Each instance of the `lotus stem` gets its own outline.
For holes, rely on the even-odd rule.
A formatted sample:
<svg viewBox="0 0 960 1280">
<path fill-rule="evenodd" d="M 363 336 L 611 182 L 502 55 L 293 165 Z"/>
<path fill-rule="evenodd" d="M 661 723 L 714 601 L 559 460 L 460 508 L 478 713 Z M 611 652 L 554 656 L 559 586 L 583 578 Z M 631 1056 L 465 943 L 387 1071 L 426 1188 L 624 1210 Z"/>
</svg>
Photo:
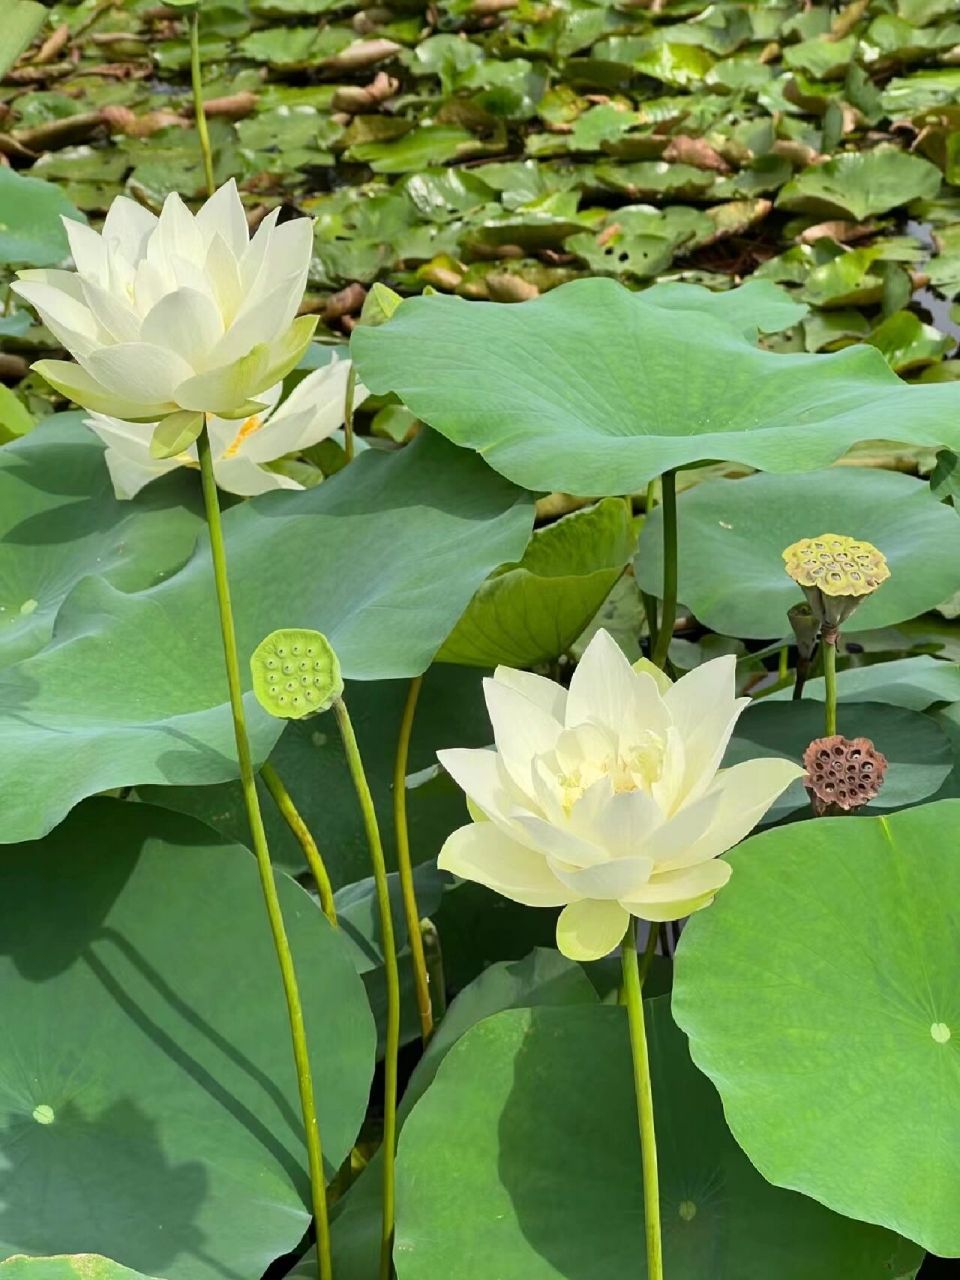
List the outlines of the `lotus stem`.
<svg viewBox="0 0 960 1280">
<path fill-rule="evenodd" d="M 204 502 L 209 533 L 226 672 L 243 796 L 266 909 L 285 994 L 308 1155 L 312 1206 L 316 1227 L 319 1280 L 332 1280 L 332 1260 L 323 1157 L 301 999 L 293 958 L 285 928 L 261 813 L 245 717 L 236 633 L 231 604 L 223 530 L 208 430 L 204 425 L 197 442 Z"/>
<path fill-rule="evenodd" d="M 663 581 L 662 610 L 658 633 L 652 656 L 652 663 L 666 671 L 670 643 L 673 636 L 677 607 L 678 561 L 678 546 L 676 492 L 676 472 L 671 470 L 663 473 L 661 484 L 661 503 L 663 514 Z"/>
<path fill-rule="evenodd" d="M 641 977 L 636 945 L 636 927 L 632 917 L 621 946 L 624 1000 L 627 1008 L 641 1148 L 647 1268 L 647 1280 L 663 1280 L 663 1268 L 657 1156 L 652 1091 L 644 1017 Z M 650 936 L 656 940 L 658 928 L 652 924 Z"/>
<path fill-rule="evenodd" d="M 822 644 L 825 693 L 825 736 L 834 736 L 837 732 L 836 656 L 839 634 L 836 629 L 825 626 L 822 633 Z"/>
<path fill-rule="evenodd" d="M 428 975 L 421 931 L 421 922 L 411 861 L 406 791 L 406 779 L 410 744 L 416 709 L 423 681 L 423 676 L 416 676 L 410 683 L 401 721 L 393 777 L 393 804 L 399 878 L 414 975 L 416 997 L 423 1043 L 425 1047 L 433 1033 L 434 1023 Z"/>
<path fill-rule="evenodd" d="M 297 809 L 293 800 L 273 766 L 266 762 L 261 768 L 260 774 L 281 815 L 300 845 L 311 873 L 316 883 L 320 902 L 324 913 L 333 925 L 337 926 L 337 919 L 333 887 L 322 856 L 304 819 Z"/>
<path fill-rule="evenodd" d="M 215 191 L 215 181 L 212 152 L 207 121 L 202 94 L 201 69 L 199 38 L 200 8 L 199 0 L 191 15 L 190 30 L 190 66 L 195 120 L 202 157 L 207 195 L 212 196 Z"/>
<path fill-rule="evenodd" d="M 352 779 L 360 805 L 370 851 L 381 926 L 387 999 L 386 1036 L 384 1070 L 383 1202 L 379 1280 L 390 1280 L 395 1210 L 395 1174 L 397 1090 L 400 1019 L 400 996 L 399 973 L 385 859 L 375 808 L 352 723 L 344 700 L 340 697 L 333 703 Z"/>
<path fill-rule="evenodd" d="M 344 450 L 347 462 L 352 461 L 355 453 L 354 422 L 354 404 L 356 385 L 356 371 L 355 366 L 352 361 L 348 374 L 345 394 L 344 415 Z"/>
</svg>

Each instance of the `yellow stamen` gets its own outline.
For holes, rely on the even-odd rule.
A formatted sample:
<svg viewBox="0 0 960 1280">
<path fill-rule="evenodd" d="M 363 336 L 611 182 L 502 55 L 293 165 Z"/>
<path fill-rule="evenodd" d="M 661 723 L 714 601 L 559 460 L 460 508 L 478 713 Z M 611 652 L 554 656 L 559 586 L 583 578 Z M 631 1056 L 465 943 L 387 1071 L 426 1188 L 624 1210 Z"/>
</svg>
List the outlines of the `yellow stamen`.
<svg viewBox="0 0 960 1280">
<path fill-rule="evenodd" d="M 226 460 L 237 456 L 247 439 L 261 429 L 263 422 L 259 415 L 253 415 L 244 421 L 236 436 L 223 455 Z"/>
</svg>

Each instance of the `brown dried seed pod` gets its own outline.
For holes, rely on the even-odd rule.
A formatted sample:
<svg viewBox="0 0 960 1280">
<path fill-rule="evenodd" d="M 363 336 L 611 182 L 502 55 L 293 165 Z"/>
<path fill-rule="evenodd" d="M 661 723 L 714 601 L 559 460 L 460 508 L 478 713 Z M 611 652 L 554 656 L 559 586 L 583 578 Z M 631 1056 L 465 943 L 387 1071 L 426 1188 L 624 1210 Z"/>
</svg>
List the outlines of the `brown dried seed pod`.
<svg viewBox="0 0 960 1280">
<path fill-rule="evenodd" d="M 850 740 L 839 734 L 813 740 L 806 749 L 803 760 L 806 771 L 805 785 L 810 794 L 814 812 L 819 816 L 851 811 L 860 808 L 876 797 L 882 785 L 888 762 L 870 740 L 862 737 Z"/>
</svg>

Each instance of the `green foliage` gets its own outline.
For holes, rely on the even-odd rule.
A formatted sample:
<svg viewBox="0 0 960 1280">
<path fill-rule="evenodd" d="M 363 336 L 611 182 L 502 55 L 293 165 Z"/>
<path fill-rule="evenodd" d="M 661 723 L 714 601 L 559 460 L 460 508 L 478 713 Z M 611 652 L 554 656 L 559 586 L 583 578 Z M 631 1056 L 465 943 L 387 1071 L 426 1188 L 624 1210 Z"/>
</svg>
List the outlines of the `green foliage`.
<svg viewBox="0 0 960 1280">
<path fill-rule="evenodd" d="M 730 857 L 734 878 L 716 909 L 690 921 L 678 952 L 674 1007 L 678 1021 L 690 1037 L 693 1058 L 718 1087 L 732 1130 L 762 1173 L 778 1185 L 789 1185 L 850 1216 L 892 1225 L 941 1255 L 960 1253 L 955 1205 L 959 1173 L 956 1158 L 957 1075 L 955 1068 L 957 917 L 951 906 L 957 872 L 954 835 L 960 806 L 953 800 L 886 817 L 858 821 L 824 820 L 754 837 Z"/>
</svg>

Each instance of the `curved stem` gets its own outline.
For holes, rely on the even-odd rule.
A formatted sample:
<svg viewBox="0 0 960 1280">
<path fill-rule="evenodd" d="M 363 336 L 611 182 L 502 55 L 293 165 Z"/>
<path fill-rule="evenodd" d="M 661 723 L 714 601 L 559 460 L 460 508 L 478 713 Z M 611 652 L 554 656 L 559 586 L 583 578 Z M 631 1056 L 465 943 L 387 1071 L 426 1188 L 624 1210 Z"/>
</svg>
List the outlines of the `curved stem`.
<svg viewBox="0 0 960 1280">
<path fill-rule="evenodd" d="M 411 862 L 405 781 L 407 772 L 410 743 L 416 708 L 423 681 L 422 675 L 411 680 L 401 720 L 393 777 L 393 806 L 398 869 L 415 982 L 415 989 L 423 1043 L 427 1044 L 433 1032 L 434 1025 L 428 974 L 420 925 L 420 917 Z"/>
<path fill-rule="evenodd" d="M 352 461 L 355 453 L 355 445 L 353 424 L 354 420 L 354 404 L 356 384 L 357 379 L 355 366 L 351 360 L 351 365 L 348 375 L 345 394 L 344 415 L 344 450 L 347 462 Z"/>
<path fill-rule="evenodd" d="M 205 425 L 197 441 L 205 510 L 208 525 L 229 694 L 244 802 L 271 932 L 279 964 L 287 1007 L 308 1155 L 313 1213 L 316 1225 L 319 1280 L 332 1280 L 332 1265 L 324 1167 L 302 1007 L 294 963 L 284 924 L 262 819 L 244 712 L 237 641 L 231 605 L 226 558 L 218 495 L 207 429 Z"/>
<path fill-rule="evenodd" d="M 641 983 L 636 946 L 635 924 L 632 917 L 620 950 L 622 954 L 623 986 L 628 1016 L 642 1158 L 647 1271 L 647 1280 L 663 1280 L 663 1267 L 657 1158 L 651 1081 L 644 1018 Z M 658 930 L 652 927 L 651 931 L 655 937 Z"/>
<path fill-rule="evenodd" d="M 293 800 L 273 766 L 266 762 L 261 768 L 260 774 L 279 811 L 302 849 L 307 863 L 316 883 L 322 910 L 333 925 L 337 924 L 333 887 L 321 854 L 305 821 L 297 809 Z"/>
<path fill-rule="evenodd" d="M 676 618 L 678 569 L 677 560 L 677 545 L 676 472 L 671 470 L 663 473 L 661 485 L 661 503 L 663 514 L 663 582 L 662 611 L 657 638 L 652 657 L 654 664 L 665 671 Z"/>
<path fill-rule="evenodd" d="M 825 736 L 831 736 L 837 734 L 836 652 L 839 637 L 837 631 L 825 627 L 822 634 L 823 669 L 825 688 Z"/>
<path fill-rule="evenodd" d="M 344 745 L 348 765 L 361 808 L 371 856 L 381 925 L 387 998 L 387 1011 L 384 1071 L 383 1202 L 379 1280 L 390 1280 L 394 1223 L 397 1084 L 400 1020 L 400 994 L 398 966 L 386 866 L 375 808 L 353 727 L 343 698 L 335 700 L 334 708 Z"/>
<path fill-rule="evenodd" d="M 214 195 L 215 185 L 212 151 L 202 95 L 201 69 L 199 39 L 200 12 L 198 3 L 192 14 L 190 28 L 190 59 L 191 79 L 196 126 L 202 155 L 206 187 L 208 196 Z"/>
</svg>

